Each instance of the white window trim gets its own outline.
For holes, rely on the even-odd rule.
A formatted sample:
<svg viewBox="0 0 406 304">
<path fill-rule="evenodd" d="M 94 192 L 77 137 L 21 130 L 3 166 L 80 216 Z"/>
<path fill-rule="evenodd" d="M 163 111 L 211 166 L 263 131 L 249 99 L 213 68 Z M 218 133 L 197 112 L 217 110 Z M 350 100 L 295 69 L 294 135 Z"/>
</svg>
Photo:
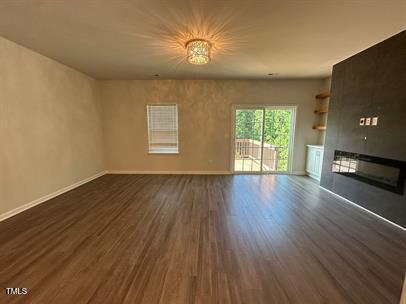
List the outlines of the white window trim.
<svg viewBox="0 0 406 304">
<path fill-rule="evenodd" d="M 233 104 L 231 107 L 231 132 L 230 136 L 231 140 L 230 154 L 230 169 L 233 174 L 258 175 L 265 174 L 293 174 L 294 150 L 296 131 L 298 104 Z M 265 108 L 278 109 L 289 109 L 292 111 L 291 130 L 290 146 L 289 150 L 288 171 L 278 171 L 268 172 L 260 171 L 256 172 L 242 171 L 235 171 L 234 163 L 235 151 L 235 124 L 236 126 L 235 116 L 236 110 L 241 109 L 267 109 Z"/>
</svg>

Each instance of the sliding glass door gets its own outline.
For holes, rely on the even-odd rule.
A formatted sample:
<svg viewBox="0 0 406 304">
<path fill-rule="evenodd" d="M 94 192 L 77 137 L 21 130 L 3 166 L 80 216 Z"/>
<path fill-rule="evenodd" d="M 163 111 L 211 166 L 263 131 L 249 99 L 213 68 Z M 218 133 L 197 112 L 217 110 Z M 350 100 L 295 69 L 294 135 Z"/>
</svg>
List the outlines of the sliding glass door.
<svg viewBox="0 0 406 304">
<path fill-rule="evenodd" d="M 237 107 L 235 111 L 234 146 L 234 172 L 240 172 L 244 173 L 254 172 L 258 173 L 262 172 L 266 173 L 271 172 L 287 172 L 291 171 L 290 169 L 293 140 L 295 113 L 296 108 L 293 106 L 269 106 L 265 107 L 243 108 Z"/>
<path fill-rule="evenodd" d="M 262 143 L 263 121 L 263 110 L 259 109 L 236 109 L 235 116 L 235 159 L 234 170 L 244 172 L 260 172 L 262 164 Z"/>
</svg>

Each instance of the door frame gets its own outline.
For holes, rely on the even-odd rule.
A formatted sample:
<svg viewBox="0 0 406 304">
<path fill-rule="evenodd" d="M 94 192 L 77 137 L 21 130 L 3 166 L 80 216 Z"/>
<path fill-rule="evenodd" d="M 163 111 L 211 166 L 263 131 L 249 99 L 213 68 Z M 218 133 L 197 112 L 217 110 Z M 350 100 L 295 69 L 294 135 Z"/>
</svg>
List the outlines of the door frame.
<svg viewBox="0 0 406 304">
<path fill-rule="evenodd" d="M 261 174 L 292 174 L 293 170 L 293 153 L 294 149 L 296 120 L 298 104 L 233 104 L 231 108 L 231 134 L 230 163 L 230 170 L 232 174 L 258 175 Z M 268 108 L 277 109 L 288 109 L 292 111 L 291 124 L 291 132 L 289 142 L 288 163 L 288 167 L 287 171 L 275 171 L 271 172 L 267 171 L 262 171 L 262 164 L 261 167 L 261 171 L 235 171 L 235 124 L 236 126 L 235 118 L 235 114 L 237 109 L 253 109 L 264 110 Z M 262 151 L 261 153 L 261 165 L 262 163 Z"/>
</svg>

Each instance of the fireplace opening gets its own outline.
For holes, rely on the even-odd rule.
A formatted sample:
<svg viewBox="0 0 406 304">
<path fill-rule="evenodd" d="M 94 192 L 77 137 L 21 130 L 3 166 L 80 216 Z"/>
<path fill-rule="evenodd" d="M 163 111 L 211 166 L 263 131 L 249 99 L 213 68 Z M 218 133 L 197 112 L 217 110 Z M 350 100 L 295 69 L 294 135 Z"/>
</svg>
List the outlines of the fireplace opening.
<svg viewBox="0 0 406 304">
<path fill-rule="evenodd" d="M 406 163 L 402 161 L 354 153 L 335 150 L 333 165 L 331 170 L 335 173 L 347 176 L 372 185 L 379 187 L 398 194 L 403 194 L 404 188 L 406 170 Z"/>
</svg>

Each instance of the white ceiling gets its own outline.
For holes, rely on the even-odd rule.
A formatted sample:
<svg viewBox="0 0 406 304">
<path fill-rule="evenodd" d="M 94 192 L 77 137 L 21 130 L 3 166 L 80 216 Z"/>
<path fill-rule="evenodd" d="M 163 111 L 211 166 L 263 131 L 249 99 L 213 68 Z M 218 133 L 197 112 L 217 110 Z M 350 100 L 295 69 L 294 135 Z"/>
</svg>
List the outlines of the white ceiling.
<svg viewBox="0 0 406 304">
<path fill-rule="evenodd" d="M 332 65 L 405 29 L 406 21 L 406 0 L 208 0 L 204 1 L 182 0 L 134 0 L 130 1 L 118 0 L 1 0 L 0 5 L 0 35 L 99 79 L 152 79 L 157 73 L 161 79 L 260 79 L 269 78 L 268 73 L 277 73 L 276 78 L 323 77 L 330 75 Z M 204 66 L 189 65 L 185 62 L 183 43 L 194 36 L 209 38 L 214 44 L 212 63 Z"/>
</svg>

